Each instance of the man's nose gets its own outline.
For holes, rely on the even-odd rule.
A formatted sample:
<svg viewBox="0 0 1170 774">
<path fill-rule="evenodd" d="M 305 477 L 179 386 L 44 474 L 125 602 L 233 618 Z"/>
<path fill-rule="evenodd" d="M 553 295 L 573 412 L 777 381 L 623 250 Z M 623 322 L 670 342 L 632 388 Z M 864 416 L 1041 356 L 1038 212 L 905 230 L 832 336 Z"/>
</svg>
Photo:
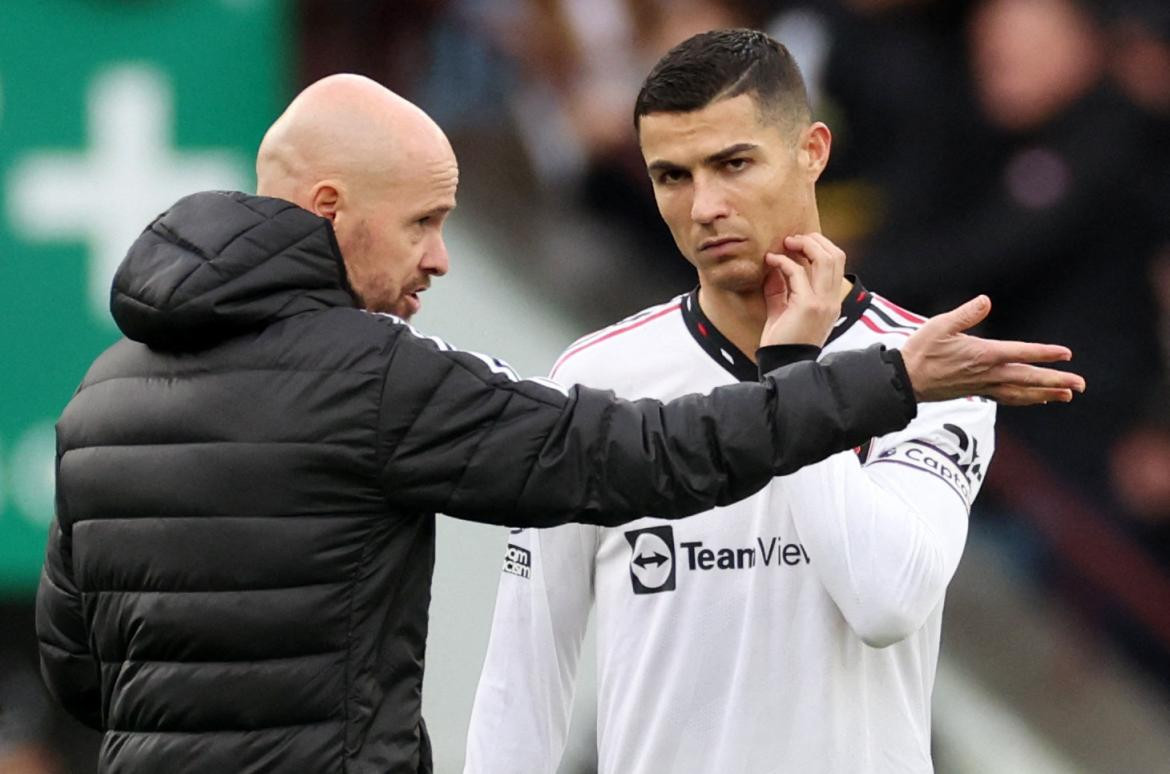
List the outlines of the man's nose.
<svg viewBox="0 0 1170 774">
<path fill-rule="evenodd" d="M 728 209 L 725 196 L 719 186 L 696 178 L 694 183 L 691 216 L 693 221 L 700 224 L 709 224 L 720 218 L 728 216 Z"/>
<path fill-rule="evenodd" d="M 449 272 L 449 257 L 445 242 L 442 237 L 438 236 L 426 252 L 419 267 L 426 273 L 435 276 L 442 276 Z"/>
</svg>

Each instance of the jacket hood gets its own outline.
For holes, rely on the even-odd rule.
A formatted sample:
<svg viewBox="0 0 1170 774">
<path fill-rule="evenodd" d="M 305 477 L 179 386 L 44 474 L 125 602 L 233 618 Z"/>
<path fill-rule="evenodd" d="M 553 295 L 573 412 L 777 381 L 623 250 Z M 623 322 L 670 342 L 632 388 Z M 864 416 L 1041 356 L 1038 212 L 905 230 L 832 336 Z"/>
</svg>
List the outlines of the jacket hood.
<svg viewBox="0 0 1170 774">
<path fill-rule="evenodd" d="M 153 221 L 135 241 L 115 274 L 111 295 L 111 314 L 125 336 L 157 349 L 200 349 L 300 312 L 336 306 L 356 306 L 330 222 L 287 201 L 235 192 L 202 192 L 185 197 Z"/>
</svg>

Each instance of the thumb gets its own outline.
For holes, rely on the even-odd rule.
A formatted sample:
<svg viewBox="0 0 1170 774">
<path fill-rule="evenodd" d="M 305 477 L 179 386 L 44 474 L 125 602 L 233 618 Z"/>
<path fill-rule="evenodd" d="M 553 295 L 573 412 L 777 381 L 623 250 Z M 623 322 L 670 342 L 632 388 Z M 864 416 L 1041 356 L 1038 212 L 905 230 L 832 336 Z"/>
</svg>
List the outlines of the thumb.
<svg viewBox="0 0 1170 774">
<path fill-rule="evenodd" d="M 956 308 L 939 316 L 947 333 L 958 333 L 970 329 L 985 319 L 989 314 L 991 307 L 990 299 L 985 295 L 981 294 Z"/>
</svg>

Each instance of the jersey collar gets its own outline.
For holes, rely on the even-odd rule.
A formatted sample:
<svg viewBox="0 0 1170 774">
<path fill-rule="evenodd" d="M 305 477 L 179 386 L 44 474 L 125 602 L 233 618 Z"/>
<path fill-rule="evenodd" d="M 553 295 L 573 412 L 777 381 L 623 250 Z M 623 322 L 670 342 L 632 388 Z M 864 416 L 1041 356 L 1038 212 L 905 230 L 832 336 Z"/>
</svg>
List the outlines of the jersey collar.
<svg viewBox="0 0 1170 774">
<path fill-rule="evenodd" d="M 740 382 L 754 382 L 759 380 L 759 373 L 756 365 L 714 326 L 699 306 L 699 288 L 697 287 L 682 299 L 681 310 L 684 323 L 699 346 L 717 363 Z M 835 325 L 826 342 L 826 347 L 858 321 L 864 311 L 871 305 L 871 295 L 855 275 L 846 275 L 854 285 L 849 295 L 842 303 L 841 316 Z"/>
</svg>

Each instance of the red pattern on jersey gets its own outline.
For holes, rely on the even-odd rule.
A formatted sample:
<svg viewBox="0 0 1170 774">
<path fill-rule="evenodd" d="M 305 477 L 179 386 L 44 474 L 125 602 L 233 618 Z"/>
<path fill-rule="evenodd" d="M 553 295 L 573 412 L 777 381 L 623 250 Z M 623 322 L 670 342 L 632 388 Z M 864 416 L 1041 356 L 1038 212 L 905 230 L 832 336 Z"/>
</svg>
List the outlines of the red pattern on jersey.
<svg viewBox="0 0 1170 774">
<path fill-rule="evenodd" d="M 925 323 L 926 319 L 913 313 L 908 311 L 894 303 L 884 297 L 874 294 L 874 298 L 878 300 L 885 306 L 889 308 L 892 312 L 911 322 L 919 324 Z"/>
<path fill-rule="evenodd" d="M 558 371 L 571 357 L 601 342 L 637 328 L 651 321 L 680 309 L 681 304 L 674 304 L 655 313 L 623 327 L 616 328 L 608 333 L 569 350 L 555 363 L 550 373 L 550 378 L 555 378 Z"/>
<path fill-rule="evenodd" d="M 864 313 L 859 319 L 865 326 L 878 333 L 885 334 L 896 334 L 909 337 L 912 332 L 900 330 L 891 330 L 880 327 L 882 323 L 872 319 Z"/>
</svg>

